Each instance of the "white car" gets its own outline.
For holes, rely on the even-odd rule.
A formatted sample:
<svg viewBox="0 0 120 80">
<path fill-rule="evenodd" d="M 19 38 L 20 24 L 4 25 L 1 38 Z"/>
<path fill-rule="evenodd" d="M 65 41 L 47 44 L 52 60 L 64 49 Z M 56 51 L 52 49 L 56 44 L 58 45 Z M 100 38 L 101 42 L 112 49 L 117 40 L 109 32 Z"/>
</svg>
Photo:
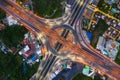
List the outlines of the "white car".
<svg viewBox="0 0 120 80">
<path fill-rule="evenodd" d="M 54 73 L 57 75 L 58 75 L 60 71 L 58 70 L 57 69 Z"/>
</svg>

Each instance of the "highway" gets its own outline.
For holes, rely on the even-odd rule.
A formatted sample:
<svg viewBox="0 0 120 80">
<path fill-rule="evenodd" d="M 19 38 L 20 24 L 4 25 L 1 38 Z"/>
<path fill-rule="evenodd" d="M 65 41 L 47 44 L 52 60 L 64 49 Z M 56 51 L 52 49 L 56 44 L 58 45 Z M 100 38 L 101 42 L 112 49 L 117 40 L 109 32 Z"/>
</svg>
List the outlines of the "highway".
<svg viewBox="0 0 120 80">
<path fill-rule="evenodd" d="M 83 42 L 83 44 L 80 44 L 82 48 L 83 47 L 84 50 L 92 54 L 92 55 L 94 55 L 99 58 L 98 58 L 103 59 L 103 62 L 104 60 L 109 60 L 104 62 L 104 64 L 105 66 L 108 67 L 109 70 L 112 70 L 112 68 L 114 69 L 114 68 L 118 68 L 113 66 L 112 68 L 109 67 L 110 66 L 114 64 L 114 65 L 116 65 L 116 66 L 120 66 L 115 63 L 107 57 L 105 56 L 101 53 L 92 47 L 86 40 L 84 36 L 84 33 L 82 32 L 82 25 L 81 25 L 82 23 L 81 23 L 82 21 L 81 21 L 82 19 L 81 18 L 82 18 L 81 14 L 79 14 L 80 16 L 78 18 L 77 22 L 79 22 L 79 24 L 78 25 L 75 25 L 75 30 L 77 32 L 80 39 L 82 39 Z M 110 63 L 113 63 L 113 64 Z M 85 44 L 83 45 L 83 44 Z M 93 66 L 94 67 L 94 66 Z"/>
<path fill-rule="evenodd" d="M 79 12 L 82 6 L 82 4 L 81 3 L 84 3 L 83 1 L 85 0 L 82 1 L 78 0 L 78 3 L 76 1 L 74 2 L 73 9 L 72 10 L 74 11 L 71 14 L 69 18 L 70 19 L 68 24 L 73 25 L 74 21 L 76 19 L 77 15 Z M 45 67 L 41 73 L 41 76 L 39 77 L 40 80 L 42 80 L 44 76 L 45 77 L 48 71 L 51 69 L 49 67 L 50 67 L 50 65 L 52 65 L 52 62 L 54 62 L 54 60 L 55 60 L 56 56 L 53 57 L 53 59 L 51 59 L 51 63 L 49 65 L 46 65 L 46 66 L 49 66 L 49 67 L 48 67 L 49 69 L 47 69 L 45 70 L 46 67 Z M 56 53 L 61 49 L 62 45 L 60 42 L 57 42 L 57 44 L 55 45 L 54 49 L 57 51 Z M 61 35 L 63 38 L 67 38 L 68 35 L 69 33 L 69 30 L 65 29 L 64 30 L 63 33 Z M 79 5 L 80 3 L 81 5 Z M 74 13 L 76 13 L 75 15 Z M 47 61 L 46 63 L 48 63 Z M 44 72 L 44 73 L 43 73 Z"/>
<path fill-rule="evenodd" d="M 44 75 L 43 78 L 46 74 L 49 69 L 49 66 L 51 66 L 56 57 L 56 56 L 53 56 L 51 55 L 51 57 L 53 57 L 53 58 L 51 58 L 51 61 L 46 62 L 49 63 L 49 65 L 47 64 L 44 66 L 43 70 L 41 71 L 41 74 L 43 74 Z M 55 47 L 56 51 L 59 48 L 59 45 L 58 45 Z M 17 6 L 14 4 L 10 2 L 12 4 L 12 7 L 14 5 L 14 6 Z M 21 8 L 17 7 L 17 9 L 21 9 Z M 25 12 L 23 12 L 23 10 L 21 11 L 26 14 Z M 30 16 L 29 14 L 28 16 Z M 32 28 L 34 28 L 33 26 Z M 46 67 L 48 68 L 46 69 Z M 20 18 L 19 19 L 20 20 Z M 27 13 L 28 14 L 28 13 Z M 14 15 L 15 16 L 15 15 Z M 32 16 L 33 17 L 33 16 Z M 35 18 L 36 19 L 36 18 Z M 39 22 L 40 22 L 40 21 Z M 42 24 L 43 25 L 43 24 Z M 31 26 L 31 25 L 30 25 Z M 34 26 L 34 25 L 33 25 Z M 45 25 L 44 25 L 45 26 Z M 46 69 L 46 70 L 45 70 Z M 43 73 L 44 72 L 44 73 Z"/>
<path fill-rule="evenodd" d="M 74 2 L 77 3 L 74 5 L 76 5 L 73 10 L 70 16 L 68 22 L 69 20 L 68 24 L 71 26 L 73 26 L 74 23 L 78 13 L 79 13 L 81 8 L 82 8 L 82 5 L 81 3 L 84 3 L 84 0 L 83 1 L 79 0 L 78 1 L 78 3 Z M 66 38 L 69 33 L 69 30 L 65 29 L 64 29 L 63 33 L 60 35 L 64 38 Z M 56 45 L 56 46 L 59 45 L 58 49 L 56 50 L 59 51 L 59 50 L 62 46 L 62 44 L 58 42 Z M 79 5 L 80 3 L 81 5 Z"/>
<path fill-rule="evenodd" d="M 89 43 L 86 42 L 88 41 L 86 41 L 83 33 L 82 32 L 81 23 L 79 23 L 79 26 L 77 26 L 76 30 L 80 37 L 78 38 L 82 39 L 83 43 L 84 44 L 80 44 L 81 46 L 81 48 L 82 46 L 84 50 L 92 54 L 93 55 L 94 55 L 103 61 L 103 64 L 106 66 L 103 66 L 106 67 L 109 71 L 116 68 L 118 67 L 113 66 L 112 68 L 108 67 L 113 65 L 120 66 L 118 65 L 111 60 L 107 57 L 105 56 L 101 53 L 95 49 L 92 48 Z M 94 65 L 91 64 L 91 66 L 95 67 L 94 66 Z M 102 72 L 100 70 L 97 71 Z M 81 21 L 82 20 L 78 21 L 81 22 Z M 119 68 L 118 70 L 120 70 Z M 111 65 L 111 63 L 112 63 L 112 64 Z M 102 65 L 101 66 L 103 67 Z M 119 79 L 119 78 L 118 77 L 118 79 Z"/>
<path fill-rule="evenodd" d="M 50 69 L 51 69 L 50 66 L 53 67 L 51 66 L 56 58 L 56 56 L 52 55 L 53 58 L 51 59 L 51 63 L 45 65 L 44 69 L 42 70 L 41 74 L 40 74 L 41 76 L 39 77 L 39 80 L 42 80 L 43 78 L 45 78 L 46 75 L 48 71 L 49 72 Z M 57 54 L 57 51 L 59 51 L 62 46 L 62 44 L 58 42 L 57 43 L 54 48 Z M 63 38 L 66 38 L 69 32 L 68 30 L 64 30 L 63 33 L 61 35 Z M 74 2 L 74 6 L 73 7 L 76 6 L 75 4 L 76 4 L 76 2 Z M 48 62 L 45 62 L 48 63 Z M 43 73 L 43 72 L 45 72 Z M 48 66 L 48 67 L 47 66 Z M 47 67 L 47 68 L 46 68 Z"/>
<path fill-rule="evenodd" d="M 46 64 L 45 68 L 42 71 L 40 75 L 42 75 L 39 77 L 39 79 L 43 79 L 43 77 L 45 77 L 48 71 L 50 70 L 50 67 L 53 63 L 56 58 L 56 56 L 53 55 L 53 58 L 51 59 L 51 63 L 47 62 L 45 62 L 50 64 Z M 58 42 L 57 43 L 54 48 L 56 51 L 59 51 L 62 46 L 62 44 Z M 63 38 L 66 38 L 69 32 L 68 30 L 65 29 L 61 35 Z M 77 6 L 75 4 L 77 3 L 75 1 L 73 7 Z M 48 68 L 46 69 L 46 67 Z M 57 52 L 56 52 L 57 53 Z M 48 66 L 48 67 L 47 66 Z M 44 72 L 44 73 L 43 73 Z"/>
<path fill-rule="evenodd" d="M 65 13 L 62 17 L 59 18 L 56 18 L 56 19 L 47 19 L 37 16 L 37 15 L 30 11 L 27 11 L 21 8 L 18 4 L 15 4 L 15 2 L 10 2 L 11 5 L 16 6 L 17 9 L 22 10 L 23 13 L 26 13 L 28 16 L 32 17 L 41 23 L 42 25 L 44 25 L 44 26 L 48 26 L 48 24 L 55 24 L 55 23 L 59 23 L 59 22 L 66 22 L 67 19 L 68 19 L 69 16 L 69 13 Z M 16 5 L 17 5 L 17 6 Z"/>
<path fill-rule="evenodd" d="M 22 10 L 16 9 L 15 5 L 13 10 L 13 7 L 7 6 L 9 5 L 5 5 L 1 3 L 0 2 L 0 7 L 8 13 L 16 17 L 17 18 L 19 18 L 19 21 L 23 23 L 26 27 L 27 24 L 29 27 L 29 28 L 34 29 L 34 28 L 38 29 L 44 33 L 46 35 L 52 38 L 53 39 L 58 41 L 63 44 L 67 47 L 71 49 L 71 50 L 77 54 L 81 54 L 79 55 L 85 57 L 87 61 L 86 61 L 90 66 L 92 62 L 93 62 L 95 66 L 93 66 L 97 68 L 96 69 L 100 70 L 100 71 L 108 76 L 114 80 L 119 80 L 120 78 L 120 76 L 117 75 L 120 75 L 120 68 L 117 64 L 116 66 L 115 63 L 110 61 L 109 59 L 105 58 L 104 62 L 103 60 L 96 57 L 95 55 L 89 53 L 92 53 L 88 51 L 83 49 L 80 49 L 79 46 L 76 45 L 71 43 L 72 42 L 69 42 L 63 38 L 61 37 L 52 30 L 47 27 L 41 25 L 41 23 L 40 23 L 35 19 L 34 18 L 29 16 L 26 14 L 22 12 L 20 11 Z M 110 69 L 106 68 L 105 62 L 108 62 L 109 61 L 109 68 Z M 20 13 L 20 14 L 16 12 L 19 11 Z M 105 56 L 101 55 L 99 56 L 103 56 L 103 57 Z M 34 31 L 36 31 L 35 29 Z M 32 26 L 29 26 L 30 25 Z"/>
<path fill-rule="evenodd" d="M 94 55 L 95 55 L 99 58 L 104 60 L 104 57 L 102 57 L 98 55 L 96 55 L 96 54 L 93 49 L 92 50 L 89 46 L 89 49 L 87 49 L 83 47 L 83 49 L 93 54 Z M 81 16 L 83 11 L 81 11 L 81 13 L 79 13 L 80 16 L 76 19 L 77 21 L 80 17 L 81 19 Z M 65 33 L 66 29 L 65 29 L 63 33 L 66 34 L 65 36 L 70 32 Z M 60 46 L 59 49 L 61 48 L 62 44 L 56 44 Z M 82 36 L 82 40 L 85 41 L 83 37 Z M 82 31 L 78 29 L 78 30 L 82 32 Z M 87 44 L 86 42 L 87 46 L 89 45 Z M 84 10 L 83 8 L 82 10 Z M 86 4 L 85 3 L 85 5 L 86 5 Z M 84 6 L 84 8 L 85 8 L 85 7 Z M 74 22 L 73 21 L 73 23 L 74 23 Z M 62 35 L 63 37 L 63 34 Z M 90 49 L 91 49 L 91 50 L 90 51 Z M 104 64 L 105 64 L 105 63 L 104 62 Z"/>
</svg>

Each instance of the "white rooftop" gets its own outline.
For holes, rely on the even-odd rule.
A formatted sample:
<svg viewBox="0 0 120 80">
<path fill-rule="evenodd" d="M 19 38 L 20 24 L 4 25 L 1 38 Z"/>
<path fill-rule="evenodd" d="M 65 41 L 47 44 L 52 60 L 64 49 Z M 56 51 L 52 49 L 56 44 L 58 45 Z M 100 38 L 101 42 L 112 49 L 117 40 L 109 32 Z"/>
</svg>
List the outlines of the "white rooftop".
<svg viewBox="0 0 120 80">
<path fill-rule="evenodd" d="M 19 55 L 22 55 L 23 54 L 20 50 L 19 53 Z"/>
<path fill-rule="evenodd" d="M 25 33 L 27 34 L 24 34 L 24 38 L 27 39 L 29 35 L 29 33 Z"/>
<path fill-rule="evenodd" d="M 106 49 L 109 55 L 109 57 L 113 59 L 113 61 L 116 57 L 117 53 L 119 49 L 119 45 L 120 45 L 117 41 L 112 40 L 108 40 L 106 43 Z"/>
<path fill-rule="evenodd" d="M 39 50 L 37 50 L 36 52 L 39 56 L 41 53 L 41 49 Z"/>
<path fill-rule="evenodd" d="M 15 24 L 19 24 L 17 20 L 13 19 L 13 17 L 11 16 L 9 16 L 6 18 L 8 22 L 9 27 L 10 26 L 15 25 Z"/>
<path fill-rule="evenodd" d="M 30 49 L 28 45 L 26 45 L 24 49 L 25 53 L 26 52 Z"/>
<path fill-rule="evenodd" d="M 106 42 L 104 37 L 101 36 L 101 38 L 100 36 L 97 44 L 97 47 L 96 48 L 100 50 L 103 46 L 104 48 L 105 42 Z"/>
</svg>

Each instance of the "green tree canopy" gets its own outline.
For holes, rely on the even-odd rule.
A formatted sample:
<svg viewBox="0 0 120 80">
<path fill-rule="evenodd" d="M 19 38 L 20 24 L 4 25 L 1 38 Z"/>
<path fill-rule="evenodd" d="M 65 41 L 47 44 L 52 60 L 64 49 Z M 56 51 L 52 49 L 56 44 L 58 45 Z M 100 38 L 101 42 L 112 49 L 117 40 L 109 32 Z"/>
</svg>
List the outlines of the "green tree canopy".
<svg viewBox="0 0 120 80">
<path fill-rule="evenodd" d="M 6 17 L 6 13 L 1 9 L 0 10 L 0 20 Z"/>
<path fill-rule="evenodd" d="M 22 58 L 18 55 L 13 55 L 11 52 L 9 55 L 9 53 L 6 55 L 0 51 L 0 80 L 3 80 L 6 76 L 11 75 L 14 71 L 15 73 L 15 71 L 19 66 L 19 64 L 20 66 L 22 62 Z"/>
<path fill-rule="evenodd" d="M 78 73 L 71 79 L 74 80 L 93 80 L 93 79 L 84 75 L 80 73 Z"/>
<path fill-rule="evenodd" d="M 56 10 L 55 14 L 51 17 L 49 18 L 54 18 L 62 16 L 62 7 L 63 7 L 60 3 L 63 1 L 67 1 L 65 0 L 32 0 L 33 4 L 33 8 L 35 13 L 40 16 L 45 17 L 45 15 L 48 15 L 49 16 L 54 13 L 54 10 Z"/>
<path fill-rule="evenodd" d="M 22 57 L 19 55 L 18 54 L 14 55 L 11 53 L 9 53 L 6 55 L 0 51 L 0 80 L 29 80 L 33 74 L 37 71 L 39 64 L 40 63 L 35 63 L 32 67 L 26 64 L 27 69 L 27 73 L 25 74 L 23 74 L 23 70 Z"/>
<path fill-rule="evenodd" d="M 27 33 L 27 29 L 25 27 L 16 25 L 11 27 L 6 27 L 6 28 L 0 31 L 0 38 L 7 47 L 16 47 L 24 38 L 24 34 Z"/>
</svg>

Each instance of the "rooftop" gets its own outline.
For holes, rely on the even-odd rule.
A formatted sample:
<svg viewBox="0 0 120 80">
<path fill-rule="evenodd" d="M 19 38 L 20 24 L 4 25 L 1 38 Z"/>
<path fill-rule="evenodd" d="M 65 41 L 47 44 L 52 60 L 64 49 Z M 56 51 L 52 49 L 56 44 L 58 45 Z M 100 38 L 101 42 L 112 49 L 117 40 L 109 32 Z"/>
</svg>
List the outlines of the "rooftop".
<svg viewBox="0 0 120 80">
<path fill-rule="evenodd" d="M 6 27 L 4 25 L 0 24 L 0 30 L 4 29 Z"/>
<path fill-rule="evenodd" d="M 11 26 L 19 23 L 18 22 L 18 21 L 13 18 L 12 16 L 9 16 L 6 18 L 8 22 L 9 27 L 10 26 Z"/>
</svg>

